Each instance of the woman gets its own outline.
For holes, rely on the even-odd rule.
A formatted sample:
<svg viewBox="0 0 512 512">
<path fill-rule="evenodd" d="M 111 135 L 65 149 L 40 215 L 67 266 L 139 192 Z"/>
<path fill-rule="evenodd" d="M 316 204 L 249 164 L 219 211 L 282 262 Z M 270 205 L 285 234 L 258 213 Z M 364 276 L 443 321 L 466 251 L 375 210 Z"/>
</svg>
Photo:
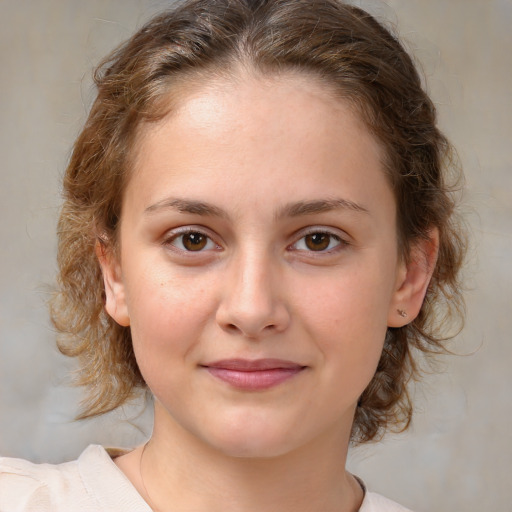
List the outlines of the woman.
<svg viewBox="0 0 512 512">
<path fill-rule="evenodd" d="M 366 490 L 363 483 L 344 469 L 349 444 L 378 439 L 387 429 L 406 429 L 412 412 L 405 384 L 416 375 L 417 352 L 443 352 L 438 305 L 443 316 L 457 310 L 462 302 L 456 286 L 465 243 L 453 219 L 454 204 L 445 180 L 450 164 L 450 145 L 436 127 L 435 111 L 411 61 L 399 42 L 365 12 L 334 0 L 197 0 L 179 3 L 175 9 L 152 20 L 101 65 L 96 76 L 98 96 L 76 145 L 64 180 L 65 200 L 59 224 L 59 291 L 52 304 L 52 319 L 62 334 L 60 349 L 81 361 L 80 383 L 89 388 L 82 418 L 101 414 L 120 406 L 140 390 L 149 389 L 154 398 L 155 422 L 150 441 L 131 451 L 108 451 L 98 446 L 89 447 L 77 461 L 53 467 L 6 459 L 0 463 L 0 510 L 197 510 L 356 511 L 405 510 L 397 504 Z"/>
</svg>

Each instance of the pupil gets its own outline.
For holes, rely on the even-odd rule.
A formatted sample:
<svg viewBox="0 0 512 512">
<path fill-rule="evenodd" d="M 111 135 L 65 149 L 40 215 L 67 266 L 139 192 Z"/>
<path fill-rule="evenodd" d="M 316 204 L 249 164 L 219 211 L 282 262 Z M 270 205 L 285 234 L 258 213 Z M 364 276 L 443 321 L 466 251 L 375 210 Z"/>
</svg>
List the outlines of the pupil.
<svg viewBox="0 0 512 512">
<path fill-rule="evenodd" d="M 309 249 L 316 251 L 325 250 L 329 245 L 330 239 L 330 235 L 323 233 L 315 233 L 306 236 L 306 244 Z"/>
<path fill-rule="evenodd" d="M 189 233 L 183 236 L 183 244 L 186 249 L 192 251 L 196 251 L 200 250 L 204 248 L 207 240 L 205 236 L 200 233 Z"/>
</svg>

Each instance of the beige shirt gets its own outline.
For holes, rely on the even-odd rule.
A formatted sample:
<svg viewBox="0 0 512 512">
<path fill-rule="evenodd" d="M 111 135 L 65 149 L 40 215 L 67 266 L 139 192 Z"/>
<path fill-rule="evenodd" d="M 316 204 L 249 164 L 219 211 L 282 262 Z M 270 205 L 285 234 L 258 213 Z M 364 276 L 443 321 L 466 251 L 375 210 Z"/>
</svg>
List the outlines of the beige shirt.
<svg viewBox="0 0 512 512">
<path fill-rule="evenodd" d="M 150 508 L 123 473 L 117 467 L 108 453 L 102 446 L 90 445 L 76 461 L 56 465 L 44 464 L 34 464 L 24 460 L 0 457 L 0 512 L 151 512 Z M 359 512 L 412 512 L 407 509 L 375 493 L 367 492 Z"/>
</svg>

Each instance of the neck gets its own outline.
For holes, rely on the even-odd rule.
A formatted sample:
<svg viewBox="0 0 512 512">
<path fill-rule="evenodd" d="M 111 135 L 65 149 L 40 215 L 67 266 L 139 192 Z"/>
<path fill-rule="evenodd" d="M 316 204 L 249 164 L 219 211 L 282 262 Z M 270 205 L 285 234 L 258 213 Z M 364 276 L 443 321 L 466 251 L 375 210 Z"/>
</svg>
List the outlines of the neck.
<svg viewBox="0 0 512 512">
<path fill-rule="evenodd" d="M 141 492 L 154 509 L 159 512 L 175 510 L 206 510 L 214 512 L 277 510 L 281 512 L 321 510 L 327 512 L 350 512 L 358 510 L 362 497 L 362 491 L 353 477 L 345 471 L 349 432 L 338 432 L 313 441 L 308 445 L 281 455 L 270 457 L 244 457 L 227 455 L 219 450 L 201 441 L 168 418 L 157 403 L 155 407 L 155 427 L 153 435 L 145 448 L 141 466 Z M 173 504 L 166 507 L 161 504 Z"/>
</svg>

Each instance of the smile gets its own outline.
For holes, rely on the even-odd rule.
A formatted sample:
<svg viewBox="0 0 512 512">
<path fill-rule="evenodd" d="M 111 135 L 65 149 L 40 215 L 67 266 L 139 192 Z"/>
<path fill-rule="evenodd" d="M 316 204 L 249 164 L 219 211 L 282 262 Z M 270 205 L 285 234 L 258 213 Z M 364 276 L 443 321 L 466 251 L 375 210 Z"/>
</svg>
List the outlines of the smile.
<svg viewBox="0 0 512 512">
<path fill-rule="evenodd" d="M 218 361 L 204 365 L 203 366 L 212 376 L 225 382 L 238 389 L 249 391 L 256 391 L 268 389 L 273 387 L 296 376 L 308 367 L 289 361 L 274 359 L 245 360 L 243 359 L 230 359 Z"/>
</svg>

